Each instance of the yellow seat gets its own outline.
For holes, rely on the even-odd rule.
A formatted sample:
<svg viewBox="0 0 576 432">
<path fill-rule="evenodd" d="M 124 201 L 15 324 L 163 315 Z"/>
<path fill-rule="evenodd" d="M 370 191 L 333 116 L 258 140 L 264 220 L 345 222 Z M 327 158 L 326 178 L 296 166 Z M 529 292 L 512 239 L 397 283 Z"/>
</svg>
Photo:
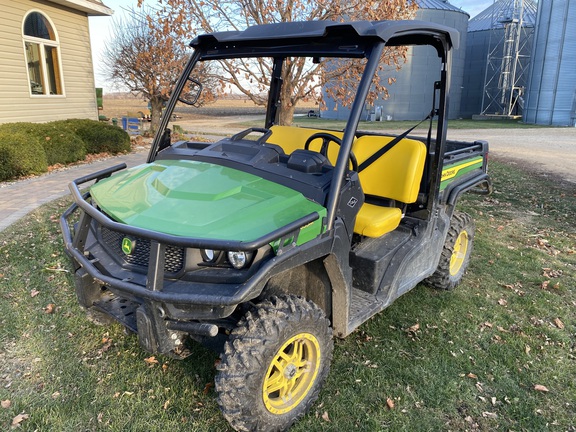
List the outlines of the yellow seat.
<svg viewBox="0 0 576 432">
<path fill-rule="evenodd" d="M 426 146 L 420 141 L 404 138 L 397 143 L 388 151 L 358 174 L 364 195 L 372 196 L 394 200 L 406 204 L 413 203 L 417 200 L 426 158 Z M 360 210 L 356 219 L 354 231 L 358 234 L 370 237 L 379 237 L 395 229 L 399 224 L 403 216 L 400 208 L 382 206 L 365 203 Z M 353 151 L 358 160 L 359 164 L 366 160 L 394 138 L 381 136 L 362 136 L 355 141 Z"/>
<path fill-rule="evenodd" d="M 386 233 L 395 229 L 399 224 L 402 217 L 402 213 L 400 209 L 395 207 L 384 207 L 366 203 L 364 203 L 357 216 L 354 228 L 354 232 L 361 235 L 369 237 L 379 237 Z"/>
<path fill-rule="evenodd" d="M 359 178 L 364 194 L 393 200 L 407 204 L 415 202 L 418 196 L 419 189 L 426 157 L 426 146 L 420 141 L 404 138 L 392 148 L 364 170 L 359 173 Z M 358 234 L 370 237 L 379 237 L 395 229 L 399 224 L 403 216 L 400 208 L 388 207 L 365 203 L 358 213 L 354 230 Z M 316 133 L 322 132 L 329 133 L 341 139 L 343 138 L 343 132 L 326 130 L 273 125 L 270 129 L 272 133 L 267 142 L 281 146 L 286 154 L 291 154 L 294 150 L 303 149 L 305 144 L 309 137 Z M 365 136 L 355 139 L 353 150 L 359 165 L 395 138 L 382 136 Z M 335 165 L 339 149 L 338 145 L 332 143 L 328 149 L 328 160 Z M 319 151 L 322 143 L 321 138 L 311 142 L 310 150 Z"/>
<path fill-rule="evenodd" d="M 341 139 L 343 138 L 343 132 L 339 131 L 295 127 L 293 126 L 281 126 L 275 125 L 270 128 L 272 135 L 267 139 L 267 143 L 279 145 L 283 149 L 286 154 L 290 154 L 295 150 L 300 149 L 304 149 L 305 144 L 309 137 L 317 133 L 329 133 Z M 330 144 L 328 151 L 328 160 L 334 165 L 338 156 L 339 148 L 338 144 Z M 318 138 L 311 142 L 309 149 L 315 151 L 320 151 L 322 139 Z"/>
</svg>

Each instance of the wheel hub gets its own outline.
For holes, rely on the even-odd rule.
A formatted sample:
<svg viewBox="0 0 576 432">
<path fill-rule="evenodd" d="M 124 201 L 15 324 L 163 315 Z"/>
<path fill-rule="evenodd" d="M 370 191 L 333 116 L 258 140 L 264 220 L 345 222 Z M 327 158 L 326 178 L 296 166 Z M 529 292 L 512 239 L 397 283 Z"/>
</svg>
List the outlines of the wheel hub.
<svg viewBox="0 0 576 432">
<path fill-rule="evenodd" d="M 295 365 L 294 364 L 290 364 L 286 366 L 283 373 L 286 379 L 287 378 L 288 380 L 293 379 L 297 372 L 297 369 Z"/>
</svg>

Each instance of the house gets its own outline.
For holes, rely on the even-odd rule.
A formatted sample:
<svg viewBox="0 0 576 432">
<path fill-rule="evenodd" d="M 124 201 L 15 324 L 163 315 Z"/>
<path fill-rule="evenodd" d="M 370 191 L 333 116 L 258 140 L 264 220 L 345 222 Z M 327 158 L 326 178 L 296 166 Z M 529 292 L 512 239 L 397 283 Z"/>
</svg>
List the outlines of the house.
<svg viewBox="0 0 576 432">
<path fill-rule="evenodd" d="M 0 0 L 0 98 L 0 123 L 28 121 L 39 122 L 72 118 L 98 118 L 88 20 L 88 16 L 110 16 L 114 12 L 98 0 Z"/>
</svg>

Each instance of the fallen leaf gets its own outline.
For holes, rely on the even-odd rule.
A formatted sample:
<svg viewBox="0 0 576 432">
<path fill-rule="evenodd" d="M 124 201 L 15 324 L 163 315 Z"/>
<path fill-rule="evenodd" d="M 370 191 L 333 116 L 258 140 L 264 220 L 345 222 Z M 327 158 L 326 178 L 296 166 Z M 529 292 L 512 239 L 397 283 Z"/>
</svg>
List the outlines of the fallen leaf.
<svg viewBox="0 0 576 432">
<path fill-rule="evenodd" d="M 419 323 L 414 324 L 413 326 L 409 327 L 407 331 L 410 332 L 414 332 L 414 333 L 419 330 L 420 326 Z"/>
<path fill-rule="evenodd" d="M 528 354 L 529 354 L 531 350 L 530 346 L 526 345 L 525 348 L 525 353 Z"/>
<path fill-rule="evenodd" d="M 168 407 L 170 403 L 170 399 L 168 399 L 163 405 L 163 410 L 167 410 Z"/>
<path fill-rule="evenodd" d="M 17 427 L 25 420 L 29 418 L 29 415 L 24 413 L 23 413 L 14 417 L 12 421 L 12 427 Z"/>
<path fill-rule="evenodd" d="M 40 291 L 34 289 L 30 292 L 30 296 L 33 298 L 40 294 Z"/>
<path fill-rule="evenodd" d="M 546 387 L 542 385 L 538 385 L 538 384 L 534 386 L 534 390 L 542 392 L 549 392 L 549 389 Z"/>
<path fill-rule="evenodd" d="M 46 314 L 51 314 L 53 313 L 55 309 L 55 305 L 51 303 L 50 303 L 43 309 Z"/>
<path fill-rule="evenodd" d="M 491 418 L 496 419 L 498 417 L 496 413 L 486 412 L 482 412 L 482 416 L 486 418 Z"/>
<path fill-rule="evenodd" d="M 387 398 L 386 403 L 388 407 L 390 410 L 394 409 L 395 405 L 393 400 L 391 398 Z"/>
<path fill-rule="evenodd" d="M 165 373 L 168 369 L 168 364 L 166 363 L 165 362 L 162 366 L 163 373 L 164 371 Z"/>
<path fill-rule="evenodd" d="M 548 287 L 550 283 L 550 282 L 548 279 L 547 281 L 543 281 L 541 285 L 541 288 L 546 290 Z"/>
<path fill-rule="evenodd" d="M 330 419 L 327 411 L 324 411 L 324 412 L 321 417 L 322 417 L 323 420 L 327 422 L 330 422 Z"/>
<path fill-rule="evenodd" d="M 204 395 L 207 395 L 212 387 L 214 386 L 214 383 L 212 382 L 210 382 L 205 385 L 203 392 Z"/>
<path fill-rule="evenodd" d="M 144 361 L 151 367 L 155 365 L 155 364 L 159 364 L 158 360 L 154 357 L 156 356 L 152 356 L 148 358 L 145 358 Z"/>
<path fill-rule="evenodd" d="M 102 343 L 103 345 L 99 351 L 101 354 L 108 351 L 112 346 L 113 341 L 112 340 L 112 339 L 107 337 L 103 337 L 102 339 Z"/>
<path fill-rule="evenodd" d="M 554 324 L 555 324 L 557 328 L 562 329 L 566 328 L 565 327 L 564 323 L 558 318 L 555 318 L 554 320 Z"/>
<path fill-rule="evenodd" d="M 554 270 L 550 268 L 543 268 L 543 276 L 547 278 L 557 278 L 562 276 L 563 275 L 563 271 L 561 270 Z"/>
<path fill-rule="evenodd" d="M 51 399 L 56 399 L 60 397 L 61 396 L 60 392 L 56 391 L 53 393 L 52 393 L 51 397 L 53 398 Z"/>
<path fill-rule="evenodd" d="M 465 376 L 472 379 L 476 379 L 478 378 L 476 374 L 470 373 L 469 373 Z"/>
<path fill-rule="evenodd" d="M 6 409 L 10 408 L 11 405 L 11 401 L 9 400 L 2 400 L 0 403 L 1 408 Z"/>
<path fill-rule="evenodd" d="M 498 300 L 498 304 L 502 306 L 506 306 L 507 304 L 507 300 L 506 300 L 502 298 Z"/>
</svg>

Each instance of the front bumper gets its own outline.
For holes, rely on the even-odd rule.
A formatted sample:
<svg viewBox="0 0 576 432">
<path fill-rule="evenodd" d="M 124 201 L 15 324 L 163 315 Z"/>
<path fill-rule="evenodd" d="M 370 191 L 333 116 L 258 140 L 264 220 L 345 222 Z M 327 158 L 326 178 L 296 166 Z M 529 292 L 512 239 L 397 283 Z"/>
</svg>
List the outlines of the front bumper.
<svg viewBox="0 0 576 432">
<path fill-rule="evenodd" d="M 142 345 L 148 350 L 154 352 L 167 352 L 174 348 L 172 343 L 164 344 L 164 339 L 179 341 L 182 333 L 204 336 L 215 336 L 218 332 L 218 322 L 232 314 L 238 305 L 253 299 L 260 294 L 271 275 L 290 267 L 297 249 L 295 245 L 300 229 L 318 218 L 318 213 L 310 214 L 259 239 L 249 242 L 211 240 L 174 236 L 117 223 L 101 212 L 92 204 L 89 192 L 81 194 L 79 186 L 93 180 L 99 181 L 126 166 L 119 165 L 76 180 L 69 185 L 75 203 L 62 214 L 60 221 L 66 251 L 74 263 L 76 291 L 80 305 L 89 308 L 94 307 L 105 312 L 132 330 L 138 332 Z M 172 249 L 202 249 L 252 251 L 257 254 L 264 250 L 270 250 L 269 244 L 278 241 L 279 246 L 275 254 L 270 254 L 249 269 L 237 271 L 230 269 L 212 269 L 212 273 L 221 276 L 209 277 L 210 271 L 197 271 L 193 277 L 166 263 L 166 251 Z M 103 230 L 146 240 L 148 247 L 146 254 L 147 264 L 138 270 L 132 264 L 120 263 L 103 243 L 101 234 Z M 74 216 L 79 218 L 72 228 Z"/>
</svg>

